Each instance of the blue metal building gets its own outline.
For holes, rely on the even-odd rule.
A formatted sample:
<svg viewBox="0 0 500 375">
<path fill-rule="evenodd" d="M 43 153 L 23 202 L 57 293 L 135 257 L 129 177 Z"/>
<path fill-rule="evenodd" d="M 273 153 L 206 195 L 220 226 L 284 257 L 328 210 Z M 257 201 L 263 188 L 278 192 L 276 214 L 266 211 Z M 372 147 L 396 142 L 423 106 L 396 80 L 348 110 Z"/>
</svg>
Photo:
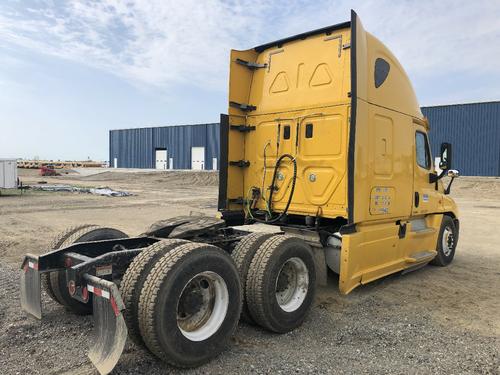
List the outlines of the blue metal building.
<svg viewBox="0 0 500 375">
<path fill-rule="evenodd" d="M 441 142 L 450 142 L 453 146 L 453 168 L 459 170 L 462 175 L 471 176 L 500 176 L 500 101 L 490 102 L 422 107 L 423 114 L 428 118 L 430 125 L 430 139 L 433 156 L 439 156 Z"/>
<path fill-rule="evenodd" d="M 220 146 L 219 123 L 210 123 L 209 124 L 187 125 L 114 130 L 110 130 L 110 165 L 119 168 L 146 168 L 169 169 L 218 169 L 219 151 Z"/>
<path fill-rule="evenodd" d="M 185 169 L 218 169 L 220 138 L 218 122 L 208 124 L 190 125 L 114 130 L 110 130 L 110 166 L 133 168 Z M 448 142 L 453 144 L 453 167 L 459 170 L 462 175 L 477 176 L 500 176 L 500 101 L 490 102 L 423 107 L 422 112 L 429 119 L 432 154 L 438 156 L 441 142 Z M 162 164 L 162 158 L 166 159 Z"/>
</svg>

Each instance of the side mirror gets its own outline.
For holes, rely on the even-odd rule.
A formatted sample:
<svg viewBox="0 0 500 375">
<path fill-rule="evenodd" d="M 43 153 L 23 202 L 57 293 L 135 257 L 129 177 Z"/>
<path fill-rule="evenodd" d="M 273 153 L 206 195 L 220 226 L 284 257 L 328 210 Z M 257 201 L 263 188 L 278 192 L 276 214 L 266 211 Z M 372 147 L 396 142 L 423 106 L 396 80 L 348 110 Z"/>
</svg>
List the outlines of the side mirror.
<svg viewBox="0 0 500 375">
<path fill-rule="evenodd" d="M 445 194 L 449 194 L 451 186 L 453 179 L 459 176 L 459 171 L 451 169 L 452 163 L 452 145 L 445 142 L 441 144 L 440 155 L 439 169 L 441 169 L 441 173 L 438 175 L 434 172 L 429 174 L 429 183 L 436 183 L 436 191 L 438 188 L 437 181 L 445 176 L 452 178 L 448 186 L 445 190 Z"/>
<path fill-rule="evenodd" d="M 441 144 L 440 155 L 440 159 L 439 168 L 444 171 L 450 170 L 452 166 L 452 145 L 449 143 L 443 143 Z"/>
</svg>

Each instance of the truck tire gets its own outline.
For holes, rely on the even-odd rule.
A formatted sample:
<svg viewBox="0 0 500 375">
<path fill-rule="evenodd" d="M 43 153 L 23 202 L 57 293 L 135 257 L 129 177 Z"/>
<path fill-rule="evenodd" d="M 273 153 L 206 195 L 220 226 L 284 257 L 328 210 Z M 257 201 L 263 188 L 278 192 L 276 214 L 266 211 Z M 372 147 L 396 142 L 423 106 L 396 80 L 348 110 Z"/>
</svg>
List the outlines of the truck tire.
<svg viewBox="0 0 500 375">
<path fill-rule="evenodd" d="M 450 216 L 444 215 L 441 225 L 436 248 L 437 254 L 435 258 L 430 262 L 432 265 L 444 267 L 451 263 L 454 257 L 457 244 L 458 240 L 458 231 L 456 226 L 453 220 Z"/>
<path fill-rule="evenodd" d="M 138 318 L 138 308 L 140 295 L 145 281 L 151 270 L 157 261 L 169 251 L 182 244 L 189 241 L 177 239 L 166 239 L 152 244 L 138 255 L 134 259 L 127 269 L 122 280 L 120 290 L 125 305 L 124 316 L 128 330 L 129 337 L 138 345 L 145 346 L 140 333 Z"/>
<path fill-rule="evenodd" d="M 272 237 L 265 241 L 258 250 L 250 266 L 247 278 L 246 291 L 246 298 L 249 310 L 254 320 L 263 327 L 273 332 L 282 333 L 289 332 L 302 324 L 313 303 L 316 287 L 316 279 L 314 257 L 309 245 L 299 238 L 287 235 L 281 235 Z"/>
<path fill-rule="evenodd" d="M 275 234 L 273 233 L 251 233 L 244 237 L 236 246 L 231 255 L 236 265 L 240 277 L 243 297 L 241 319 L 246 322 L 252 324 L 256 324 L 251 316 L 246 302 L 245 293 L 248 271 L 253 258 L 259 247 L 268 239 Z"/>
<path fill-rule="evenodd" d="M 52 291 L 59 302 L 68 310 L 79 315 L 86 315 L 92 313 L 92 296 L 90 295 L 87 303 L 84 303 L 72 298 L 68 290 L 65 270 L 50 272 L 49 278 Z M 103 240 L 110 239 L 127 238 L 128 236 L 124 233 L 118 230 L 112 228 L 96 226 L 88 226 L 74 232 L 63 241 L 59 248 L 65 247 L 75 243 L 82 242 Z"/>
<path fill-rule="evenodd" d="M 195 367 L 207 362 L 225 349 L 237 326 L 241 312 L 241 290 L 238 272 L 232 258 L 221 249 L 211 245 L 196 243 L 189 243 L 178 246 L 159 259 L 146 279 L 139 301 L 139 325 L 143 340 L 152 353 L 167 363 L 179 367 Z"/>
<path fill-rule="evenodd" d="M 43 253 L 49 252 L 53 250 L 59 249 L 69 236 L 70 237 L 73 233 L 89 227 L 96 227 L 95 225 L 87 224 L 80 225 L 68 228 L 55 237 L 52 241 L 48 250 Z M 63 302 L 58 300 L 57 297 L 53 291 L 50 281 L 50 273 L 41 273 L 41 283 L 43 288 L 51 298 L 62 306 Z"/>
</svg>

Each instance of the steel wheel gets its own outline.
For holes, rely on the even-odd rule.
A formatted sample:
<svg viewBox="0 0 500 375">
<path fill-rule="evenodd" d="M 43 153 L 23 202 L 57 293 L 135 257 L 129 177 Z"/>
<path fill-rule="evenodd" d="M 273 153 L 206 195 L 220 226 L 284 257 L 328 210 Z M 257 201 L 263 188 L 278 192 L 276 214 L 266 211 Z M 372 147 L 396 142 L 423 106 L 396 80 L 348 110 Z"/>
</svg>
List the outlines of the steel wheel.
<svg viewBox="0 0 500 375">
<path fill-rule="evenodd" d="M 442 221 L 436 247 L 436 256 L 430 263 L 433 265 L 444 267 L 451 263 L 454 257 L 458 240 L 459 233 L 458 230 L 458 221 L 454 221 L 450 216 L 444 215 Z"/>
<path fill-rule="evenodd" d="M 453 231 L 448 225 L 444 229 L 442 237 L 442 246 L 443 252 L 446 257 L 450 256 L 454 248 L 454 243 L 455 241 Z"/>
<path fill-rule="evenodd" d="M 229 302 L 228 288 L 223 278 L 219 275 L 210 271 L 206 271 L 195 275 L 185 286 L 178 301 L 177 310 L 177 325 L 182 334 L 188 339 L 192 341 L 202 341 L 213 335 L 223 323 L 227 313 Z"/>
<path fill-rule="evenodd" d="M 279 305 L 284 311 L 289 312 L 297 310 L 305 300 L 309 286 L 309 275 L 308 270 L 304 262 L 300 258 L 294 257 L 287 260 L 283 265 L 276 280 L 276 298 Z"/>
</svg>

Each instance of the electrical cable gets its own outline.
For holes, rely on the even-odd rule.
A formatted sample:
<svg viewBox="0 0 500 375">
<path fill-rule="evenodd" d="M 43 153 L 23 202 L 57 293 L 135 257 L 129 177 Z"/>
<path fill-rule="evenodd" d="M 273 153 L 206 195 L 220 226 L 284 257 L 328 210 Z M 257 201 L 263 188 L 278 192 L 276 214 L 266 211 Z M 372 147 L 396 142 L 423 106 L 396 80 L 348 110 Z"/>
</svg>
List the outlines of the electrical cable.
<svg viewBox="0 0 500 375">
<path fill-rule="evenodd" d="M 288 200 L 286 205 L 284 209 L 277 217 L 273 218 L 267 218 L 264 220 L 253 217 L 258 222 L 270 224 L 270 223 L 274 223 L 280 220 L 287 212 L 291 203 L 294 193 L 296 183 L 297 173 L 297 164 L 296 160 L 292 155 L 288 154 L 284 154 L 279 157 L 276 163 L 274 170 L 271 186 L 270 192 L 268 200 L 270 206 L 272 203 L 272 197 L 274 189 L 275 181 L 277 176 L 277 172 L 281 163 L 283 159 L 288 158 L 292 161 L 293 165 L 293 170 L 292 183 Z"/>
<path fill-rule="evenodd" d="M 267 147 L 272 145 L 271 144 L 269 140 L 265 145 L 263 153 L 264 159 L 264 164 L 262 181 L 261 192 L 261 198 L 264 200 L 266 207 L 267 212 L 271 215 L 269 204 L 265 197 L 264 191 L 266 172 L 267 174 L 267 165 L 266 167 L 267 160 L 266 151 Z"/>
<path fill-rule="evenodd" d="M 295 157 L 289 154 L 284 154 L 277 159 L 275 166 L 270 190 L 269 199 L 266 201 L 264 190 L 266 171 L 266 149 L 270 144 L 269 140 L 264 149 L 264 166 L 262 184 L 261 196 L 266 204 L 266 209 L 268 217 L 264 220 L 254 217 L 251 211 L 252 209 L 250 204 L 248 207 L 248 212 L 250 217 L 255 221 L 268 224 L 278 222 L 287 213 L 292 200 L 295 188 L 297 176 L 297 163 L 296 159 L 298 154 L 300 126 L 305 119 L 309 117 L 322 116 L 322 112 L 298 117 L 294 119 L 298 120 L 296 124 Z M 277 217 L 273 218 L 271 209 L 273 192 L 275 188 L 275 182 L 279 166 L 284 158 L 289 158 L 293 164 L 293 172 L 292 183 L 289 197 L 286 205 L 284 209 Z M 281 121 L 284 119 L 277 119 L 278 123 L 277 147 L 276 154 L 277 156 L 279 154 Z"/>
</svg>

